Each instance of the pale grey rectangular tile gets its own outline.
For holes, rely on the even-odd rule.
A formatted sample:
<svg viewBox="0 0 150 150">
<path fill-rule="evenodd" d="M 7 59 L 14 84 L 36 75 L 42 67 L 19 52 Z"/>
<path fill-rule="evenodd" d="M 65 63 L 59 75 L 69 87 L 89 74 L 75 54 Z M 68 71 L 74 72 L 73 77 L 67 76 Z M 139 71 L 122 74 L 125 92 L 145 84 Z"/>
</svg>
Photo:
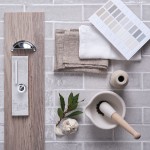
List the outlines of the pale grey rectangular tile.
<svg viewBox="0 0 150 150">
<path fill-rule="evenodd" d="M 4 125 L 0 125 L 0 141 L 4 141 Z"/>
<path fill-rule="evenodd" d="M 150 55 L 150 41 L 149 41 L 143 46 L 142 50 L 142 54 L 145 55 Z"/>
<path fill-rule="evenodd" d="M 75 142 L 70 142 L 72 143 L 66 142 L 54 142 L 52 143 L 45 143 L 45 150 L 52 150 L 50 149 L 55 150 L 71 150 L 69 149 L 74 150 L 83 150 L 83 145 L 80 141 L 79 143 Z"/>
<path fill-rule="evenodd" d="M 150 21 L 149 13 L 150 7 L 150 5 L 142 5 L 142 11 L 143 9 L 142 15 L 143 13 L 142 19 L 145 21 Z"/>
<path fill-rule="evenodd" d="M 111 87 L 109 83 L 110 78 L 111 74 L 103 73 L 105 74 L 85 74 L 84 83 L 85 90 L 86 89 L 110 89 Z"/>
<path fill-rule="evenodd" d="M 84 5 L 84 20 L 88 20 L 88 19 L 92 14 L 93 16 L 93 12 L 94 13 L 103 5 Z"/>
<path fill-rule="evenodd" d="M 45 25 L 45 38 L 53 38 L 53 23 L 50 23 L 46 22 Z"/>
<path fill-rule="evenodd" d="M 45 57 L 45 72 L 52 72 L 54 67 L 53 68 L 54 63 L 52 62 L 54 62 L 53 57 Z"/>
<path fill-rule="evenodd" d="M 130 143 L 132 142 L 118 142 L 120 143 L 116 142 L 94 142 L 96 143 L 92 142 L 86 142 L 85 145 L 85 150 L 110 150 L 108 149 L 113 150 L 141 150 L 141 146 L 140 142 L 136 142 L 134 143 L 135 142 Z"/>
<path fill-rule="evenodd" d="M 52 4 L 53 2 L 53 0 L 24 0 L 26 1 L 22 1 L 27 3 L 30 4 Z"/>
<path fill-rule="evenodd" d="M 23 3 L 24 0 L 12 0 L 14 1 L 10 0 L 0 0 L 0 4 L 12 4 L 13 3 L 14 4 Z"/>
<path fill-rule="evenodd" d="M 111 74 L 99 74 L 101 75 L 97 74 L 99 75 L 95 74 L 94 75 L 88 74 L 86 74 L 85 77 L 85 86 L 84 84 L 85 89 L 112 89 L 114 88 L 110 86 L 110 82 L 109 84 Z M 125 89 L 141 89 L 142 87 L 142 79 L 141 74 L 129 73 L 129 82 L 127 86 L 126 85 Z"/>
<path fill-rule="evenodd" d="M 125 119 L 128 123 L 135 124 L 141 124 L 142 122 L 142 109 L 140 108 L 126 108 L 126 112 Z"/>
<path fill-rule="evenodd" d="M 21 5 L 0 5 L 0 20 L 1 22 L 4 18 L 4 12 L 22 12 L 23 10 L 23 6 Z M 10 4 L 11 4 L 11 3 L 10 2 Z"/>
<path fill-rule="evenodd" d="M 146 64 L 150 64 L 150 57 L 148 56 L 143 56 L 141 61 L 134 62 L 126 61 L 120 61 L 118 64 L 118 61 L 113 61 L 113 64 L 112 62 L 114 69 L 115 70 L 124 70 L 128 72 L 150 72 L 150 68 L 149 65 Z"/>
<path fill-rule="evenodd" d="M 4 108 L 4 91 L 0 91 L 0 107 L 3 108 Z M 0 78 L 1 80 L 1 76 Z"/>
<path fill-rule="evenodd" d="M 143 145 L 143 150 L 149 150 L 150 148 L 150 142 L 144 142 Z"/>
<path fill-rule="evenodd" d="M 45 91 L 45 107 L 53 107 L 54 105 L 55 98 L 54 91 L 50 90 L 52 91 Z"/>
<path fill-rule="evenodd" d="M 112 139 L 112 130 L 106 130 L 100 129 L 96 127 L 93 125 L 81 125 L 80 124 L 79 129 L 76 134 L 74 134 L 67 136 L 61 137 L 57 137 L 57 140 L 60 141 L 67 141 L 65 140 L 70 141 L 105 141 L 103 140 L 111 141 Z"/>
<path fill-rule="evenodd" d="M 122 0 L 123 2 L 128 3 L 139 3 L 139 0 Z"/>
<path fill-rule="evenodd" d="M 4 25 L 3 27 L 4 23 L 2 22 L 0 22 L 0 37 L 3 37 L 4 35 Z"/>
<path fill-rule="evenodd" d="M 0 108 L 0 124 L 4 124 L 4 108 Z"/>
<path fill-rule="evenodd" d="M 150 73 L 147 73 L 143 74 L 143 88 L 146 89 L 150 89 Z"/>
<path fill-rule="evenodd" d="M 150 55 L 150 39 L 142 48 L 142 54 L 145 55 Z M 148 27 L 150 28 L 150 22 L 144 22 L 147 26 Z"/>
<path fill-rule="evenodd" d="M 126 87 L 124 88 L 127 89 L 141 89 L 142 87 L 142 75 L 140 74 L 132 73 L 128 73 L 129 79 L 129 81 Z"/>
<path fill-rule="evenodd" d="M 0 145 L 0 150 L 4 150 L 4 143 L 1 142 Z"/>
<path fill-rule="evenodd" d="M 2 90 L 3 92 L 4 88 L 4 74 L 0 74 L 0 90 Z"/>
<path fill-rule="evenodd" d="M 4 47 L 4 40 L 2 39 L 0 39 L 0 55 L 3 55 L 4 54 L 4 50 L 2 49 L 4 49 L 3 45 Z"/>
<path fill-rule="evenodd" d="M 35 4 L 49 4 L 50 2 L 50 4 L 54 1 L 52 0 L 12 0 L 14 1 L 10 0 L 0 0 L 0 4 L 22 4 L 26 3 Z"/>
<path fill-rule="evenodd" d="M 146 123 L 150 124 L 150 108 L 144 108 L 144 123 L 145 123 L 148 124 Z"/>
<path fill-rule="evenodd" d="M 0 73 L 4 73 L 4 56 L 2 55 L 0 55 Z"/>
<path fill-rule="evenodd" d="M 116 141 L 135 141 L 135 139 L 131 136 L 133 135 L 131 135 L 121 127 L 116 127 L 118 128 L 115 128 L 114 136 Z M 136 128 L 134 129 L 141 133 L 141 139 L 140 137 L 139 141 L 144 141 L 142 140 L 146 141 L 150 141 L 150 134 L 148 134 L 149 129 L 150 131 L 150 126 L 146 125 L 132 125 L 133 128 Z"/>
<path fill-rule="evenodd" d="M 46 73 L 45 76 L 46 76 L 45 83 L 45 88 L 46 90 L 57 89 L 82 89 L 83 87 L 82 82 L 83 84 L 83 78 L 82 74 L 78 73 L 54 73 L 50 74 Z"/>
<path fill-rule="evenodd" d="M 45 40 L 45 56 L 54 56 L 55 46 L 55 40 Z"/>
<path fill-rule="evenodd" d="M 85 124 L 93 124 L 91 120 L 85 115 Z"/>
<path fill-rule="evenodd" d="M 59 119 L 58 115 L 57 114 L 57 109 L 53 108 L 45 108 L 45 124 L 56 124 Z"/>
<path fill-rule="evenodd" d="M 55 29 L 77 29 L 82 25 L 92 25 L 89 23 L 84 23 L 80 22 L 82 23 L 55 23 Z"/>
<path fill-rule="evenodd" d="M 141 19 L 141 6 L 138 4 L 134 4 L 136 5 L 126 5 L 130 8 L 128 9 L 132 9 L 131 10 L 137 17 Z M 131 0 L 130 1 L 131 3 Z"/>
<path fill-rule="evenodd" d="M 104 3 L 107 1 L 105 0 L 54 0 L 54 3 L 59 4 L 99 4 Z M 140 1 L 138 0 L 121 0 L 124 2 L 131 3 L 136 3 Z"/>
<path fill-rule="evenodd" d="M 54 141 L 55 139 L 54 126 L 55 125 L 45 125 L 45 141 Z"/>
<path fill-rule="evenodd" d="M 107 1 L 105 0 L 54 0 L 54 3 L 59 4 L 93 4 L 104 3 Z"/>
<path fill-rule="evenodd" d="M 150 3 L 150 1 L 148 0 L 140 0 L 141 2 L 146 3 Z"/>
<path fill-rule="evenodd" d="M 146 26 L 150 28 L 150 22 L 145 22 L 144 21 L 145 25 L 148 25 Z"/>
<path fill-rule="evenodd" d="M 74 5 L 59 5 L 55 6 L 57 5 L 51 6 L 53 5 L 48 6 L 44 5 L 44 6 L 39 5 L 39 6 L 32 5 L 28 5 L 26 9 L 28 11 L 34 12 L 35 11 L 41 11 L 45 12 L 45 15 L 46 21 L 53 21 L 51 20 L 56 21 L 81 21 L 82 19 L 82 6 Z"/>
<path fill-rule="evenodd" d="M 150 91 L 114 91 L 117 93 L 123 98 L 127 107 L 149 107 L 150 105 L 149 99 L 150 95 Z"/>
</svg>

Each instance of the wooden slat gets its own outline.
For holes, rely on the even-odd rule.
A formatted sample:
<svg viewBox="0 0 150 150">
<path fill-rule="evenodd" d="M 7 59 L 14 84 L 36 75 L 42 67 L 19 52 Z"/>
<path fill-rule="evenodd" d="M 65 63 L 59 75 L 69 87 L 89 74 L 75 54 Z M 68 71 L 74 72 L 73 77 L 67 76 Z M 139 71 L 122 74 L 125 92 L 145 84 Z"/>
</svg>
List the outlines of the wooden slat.
<svg viewBox="0 0 150 150">
<path fill-rule="evenodd" d="M 5 127 L 4 133 L 5 131 L 4 139 L 5 145 L 4 143 L 5 150 L 44 150 L 44 125 L 45 117 L 44 119 L 45 113 L 44 106 L 45 108 L 44 99 L 44 62 L 45 64 L 44 57 L 44 13 L 39 12 L 31 13 L 25 13 L 5 13 L 5 27 L 4 25 L 5 31 L 4 58 L 4 67 L 5 69 L 4 74 L 5 78 L 4 89 L 4 109 L 5 117 L 4 121 L 5 123 Z M 29 88 L 29 117 L 12 117 L 12 91 L 11 82 L 12 84 L 11 78 L 12 74 L 11 61 L 11 55 L 18 56 L 29 56 L 29 70 L 28 74 L 29 74 L 28 78 Z M 15 52 L 11 52 L 12 45 L 19 40 L 25 40 L 29 41 L 34 44 L 37 48 L 37 52 L 30 52 L 26 50 L 22 50 Z"/>
</svg>

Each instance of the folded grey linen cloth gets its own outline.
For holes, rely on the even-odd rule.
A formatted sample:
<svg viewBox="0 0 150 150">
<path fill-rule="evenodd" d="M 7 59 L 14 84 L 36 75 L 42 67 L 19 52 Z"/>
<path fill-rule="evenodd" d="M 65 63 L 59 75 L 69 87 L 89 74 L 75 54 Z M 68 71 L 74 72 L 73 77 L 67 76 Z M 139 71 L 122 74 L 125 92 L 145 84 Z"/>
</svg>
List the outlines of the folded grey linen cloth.
<svg viewBox="0 0 150 150">
<path fill-rule="evenodd" d="M 108 67 L 110 61 L 102 59 L 88 60 L 80 60 L 79 55 L 79 30 L 77 29 L 64 30 L 62 29 L 57 29 L 55 32 L 55 66 L 54 71 L 59 71 L 84 72 L 89 72 L 98 73 L 106 71 Z"/>
</svg>

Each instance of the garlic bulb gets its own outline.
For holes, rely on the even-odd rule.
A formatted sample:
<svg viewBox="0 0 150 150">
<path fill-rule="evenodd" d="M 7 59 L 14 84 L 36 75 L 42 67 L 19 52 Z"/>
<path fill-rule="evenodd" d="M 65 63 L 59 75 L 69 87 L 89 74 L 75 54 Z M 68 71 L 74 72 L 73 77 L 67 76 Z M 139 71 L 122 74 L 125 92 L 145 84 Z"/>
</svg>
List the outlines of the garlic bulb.
<svg viewBox="0 0 150 150">
<path fill-rule="evenodd" d="M 65 120 L 64 120 L 62 124 L 62 132 L 66 135 L 74 133 L 78 130 L 79 125 L 77 121 L 75 119 L 71 119 L 69 118 Z"/>
<path fill-rule="evenodd" d="M 55 128 L 55 134 L 59 136 L 63 136 L 64 135 L 61 128 L 57 126 Z"/>
</svg>

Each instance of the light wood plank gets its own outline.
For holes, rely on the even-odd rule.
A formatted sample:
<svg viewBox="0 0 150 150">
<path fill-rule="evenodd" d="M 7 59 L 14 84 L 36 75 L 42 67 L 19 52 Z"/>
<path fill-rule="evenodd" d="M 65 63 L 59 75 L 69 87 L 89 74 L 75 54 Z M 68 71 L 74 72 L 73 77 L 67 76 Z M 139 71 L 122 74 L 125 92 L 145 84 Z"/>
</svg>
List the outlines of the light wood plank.
<svg viewBox="0 0 150 150">
<path fill-rule="evenodd" d="M 4 118 L 5 126 L 5 132 L 4 139 L 5 145 L 4 143 L 5 150 L 44 150 L 44 131 L 45 113 L 44 106 L 45 108 L 44 99 L 44 62 L 45 64 L 44 57 L 44 13 L 39 12 L 35 13 L 25 13 L 5 13 L 5 33 L 4 56 L 4 64 L 5 68 L 4 73 L 5 77 L 4 84 L 4 106 L 5 120 Z M 29 74 L 28 78 L 29 94 L 29 117 L 12 117 L 12 89 L 11 85 L 12 81 L 12 77 L 11 56 L 29 56 Z M 12 45 L 19 40 L 25 40 L 29 41 L 34 44 L 37 48 L 37 52 L 30 52 L 26 50 L 20 50 L 16 52 L 11 52 Z"/>
</svg>

